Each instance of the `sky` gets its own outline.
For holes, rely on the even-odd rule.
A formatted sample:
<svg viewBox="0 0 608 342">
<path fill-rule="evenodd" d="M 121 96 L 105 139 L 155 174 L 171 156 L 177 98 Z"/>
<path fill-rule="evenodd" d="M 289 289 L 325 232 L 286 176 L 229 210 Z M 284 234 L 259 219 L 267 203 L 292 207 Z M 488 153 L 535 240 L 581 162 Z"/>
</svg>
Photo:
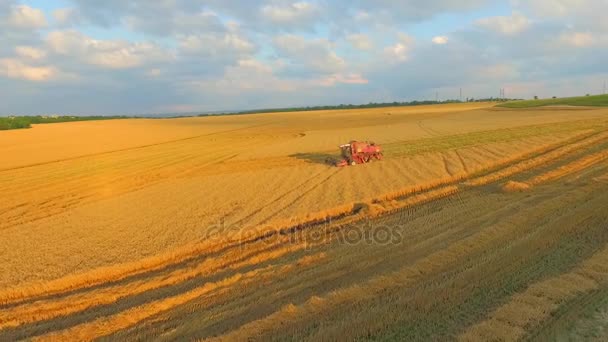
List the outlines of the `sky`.
<svg viewBox="0 0 608 342">
<path fill-rule="evenodd" d="M 95 115 L 207 112 L 282 107 L 368 103 L 434 99 L 458 99 L 462 88 L 463 98 L 498 97 L 502 88 L 510 98 L 521 98 L 600 94 L 608 77 L 608 22 L 603 16 L 608 10 L 608 0 L 250 0 L 246 1 L 226 0 L 0 0 L 0 115 L 66 114 Z"/>
</svg>

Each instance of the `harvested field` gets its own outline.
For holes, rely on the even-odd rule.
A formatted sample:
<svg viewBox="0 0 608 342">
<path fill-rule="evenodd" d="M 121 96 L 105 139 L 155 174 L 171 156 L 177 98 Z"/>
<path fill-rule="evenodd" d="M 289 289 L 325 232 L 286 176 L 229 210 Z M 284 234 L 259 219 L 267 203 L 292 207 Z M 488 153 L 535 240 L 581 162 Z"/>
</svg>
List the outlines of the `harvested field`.
<svg viewBox="0 0 608 342">
<path fill-rule="evenodd" d="M 608 304 L 584 305 L 608 292 L 605 260 L 608 243 L 608 180 L 608 109 L 570 110 L 497 110 L 489 104 L 450 105 L 157 120 L 127 120 L 54 124 L 0 133 L 0 274 L 0 340 L 90 340 L 102 337 L 113 340 L 150 340 L 347 339 L 377 337 L 384 339 L 475 340 L 496 336 L 506 340 L 589 335 L 589 325 L 605 317 Z M 385 148 L 385 161 L 345 168 L 327 166 L 325 160 L 338 154 L 336 146 L 352 139 L 377 141 Z M 569 312 L 585 313 L 584 319 L 573 319 Z M 573 321 L 568 329 L 558 322 Z"/>
</svg>

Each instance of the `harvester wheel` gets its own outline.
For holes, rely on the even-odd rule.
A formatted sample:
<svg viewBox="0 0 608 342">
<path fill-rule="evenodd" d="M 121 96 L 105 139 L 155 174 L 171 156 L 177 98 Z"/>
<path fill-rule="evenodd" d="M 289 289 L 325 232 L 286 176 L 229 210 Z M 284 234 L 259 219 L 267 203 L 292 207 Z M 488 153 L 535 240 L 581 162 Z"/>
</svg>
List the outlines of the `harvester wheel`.
<svg viewBox="0 0 608 342">
<path fill-rule="evenodd" d="M 357 165 L 356 161 L 352 161 L 351 164 L 353 166 Z"/>
</svg>

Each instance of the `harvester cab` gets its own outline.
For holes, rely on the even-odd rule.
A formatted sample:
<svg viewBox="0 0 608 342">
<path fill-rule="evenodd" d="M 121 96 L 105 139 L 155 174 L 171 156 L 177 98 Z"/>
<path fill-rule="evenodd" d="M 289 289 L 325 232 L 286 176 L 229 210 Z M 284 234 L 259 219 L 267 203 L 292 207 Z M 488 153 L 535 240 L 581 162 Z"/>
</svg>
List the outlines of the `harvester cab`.
<svg viewBox="0 0 608 342">
<path fill-rule="evenodd" d="M 376 160 L 381 160 L 383 156 L 381 147 L 373 142 L 367 142 L 351 141 L 350 143 L 341 145 L 340 147 L 341 153 L 343 159 L 335 165 L 341 167 L 352 165 L 363 164 Z"/>
</svg>

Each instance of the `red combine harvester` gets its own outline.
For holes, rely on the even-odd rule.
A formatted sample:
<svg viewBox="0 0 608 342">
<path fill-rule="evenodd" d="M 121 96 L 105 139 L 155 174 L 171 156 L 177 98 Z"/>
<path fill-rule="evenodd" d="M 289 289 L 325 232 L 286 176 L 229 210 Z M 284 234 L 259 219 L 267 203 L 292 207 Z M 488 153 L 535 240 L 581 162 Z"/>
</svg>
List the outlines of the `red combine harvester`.
<svg viewBox="0 0 608 342">
<path fill-rule="evenodd" d="M 340 146 L 341 154 L 344 159 L 338 162 L 335 166 L 342 167 L 350 165 L 364 164 L 376 160 L 381 160 L 383 156 L 381 147 L 372 142 L 350 141 L 352 142 Z"/>
</svg>

